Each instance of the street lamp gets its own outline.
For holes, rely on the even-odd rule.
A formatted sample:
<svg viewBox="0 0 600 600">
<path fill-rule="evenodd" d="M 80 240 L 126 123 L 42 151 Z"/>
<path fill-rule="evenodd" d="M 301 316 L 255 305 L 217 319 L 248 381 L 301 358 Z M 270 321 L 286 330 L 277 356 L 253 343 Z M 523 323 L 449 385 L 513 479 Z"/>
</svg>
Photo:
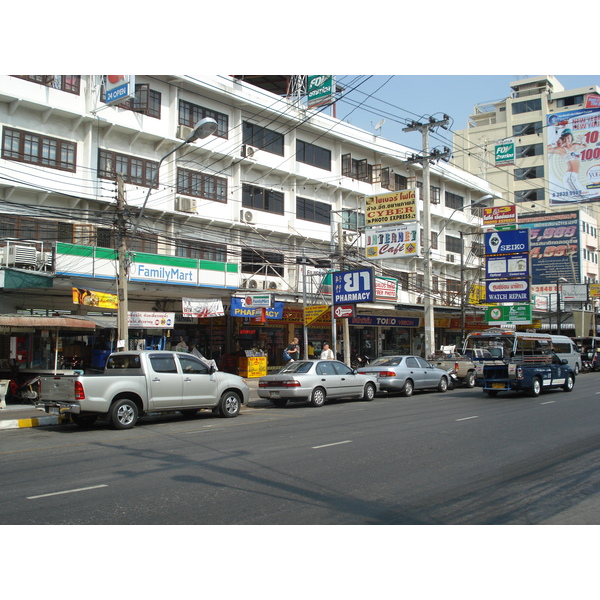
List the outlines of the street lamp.
<svg viewBox="0 0 600 600">
<path fill-rule="evenodd" d="M 556 281 L 557 305 L 557 335 L 561 335 L 561 310 L 560 303 L 561 305 L 560 283 L 565 283 L 569 281 L 563 277 L 559 277 Z"/>
<path fill-rule="evenodd" d="M 132 229 L 128 245 L 127 238 L 123 230 L 118 251 L 118 260 L 119 268 L 117 284 L 118 298 L 118 339 L 123 349 L 127 350 L 128 346 L 128 282 L 127 278 L 128 258 L 128 250 L 132 243 L 137 232 L 138 227 L 143 217 L 146 206 L 152 190 L 158 181 L 160 167 L 164 160 L 176 152 L 182 147 L 199 139 L 203 139 L 214 133 L 217 129 L 217 123 L 215 119 L 209 118 L 203 118 L 197 123 L 188 137 L 160 159 L 140 210 Z M 118 196 L 118 205 L 120 212 L 123 208 L 122 184 Z"/>
</svg>

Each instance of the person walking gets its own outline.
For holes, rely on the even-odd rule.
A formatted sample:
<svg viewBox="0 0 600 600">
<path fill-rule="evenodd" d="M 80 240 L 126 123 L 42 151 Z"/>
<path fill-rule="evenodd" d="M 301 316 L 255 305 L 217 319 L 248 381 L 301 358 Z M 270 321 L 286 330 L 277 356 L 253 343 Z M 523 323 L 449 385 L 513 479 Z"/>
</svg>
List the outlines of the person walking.
<svg viewBox="0 0 600 600">
<path fill-rule="evenodd" d="M 320 359 L 325 360 L 334 360 L 335 357 L 333 352 L 327 343 L 324 343 L 320 357 Z"/>
<path fill-rule="evenodd" d="M 283 357 L 286 363 L 294 360 L 298 360 L 300 356 L 300 349 L 298 343 L 298 339 L 296 336 L 292 341 L 286 348 L 283 353 Z"/>
</svg>

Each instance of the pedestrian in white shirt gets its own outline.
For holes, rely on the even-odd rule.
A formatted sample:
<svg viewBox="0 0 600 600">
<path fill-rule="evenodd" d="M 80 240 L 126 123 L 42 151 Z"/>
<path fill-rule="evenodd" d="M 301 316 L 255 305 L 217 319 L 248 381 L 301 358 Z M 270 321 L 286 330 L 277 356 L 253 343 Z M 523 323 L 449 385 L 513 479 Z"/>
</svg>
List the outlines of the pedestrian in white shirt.
<svg viewBox="0 0 600 600">
<path fill-rule="evenodd" d="M 324 345 L 323 343 L 323 348 L 319 359 L 332 360 L 335 358 L 334 355 L 333 351 L 332 351 L 327 343 L 325 343 Z"/>
</svg>

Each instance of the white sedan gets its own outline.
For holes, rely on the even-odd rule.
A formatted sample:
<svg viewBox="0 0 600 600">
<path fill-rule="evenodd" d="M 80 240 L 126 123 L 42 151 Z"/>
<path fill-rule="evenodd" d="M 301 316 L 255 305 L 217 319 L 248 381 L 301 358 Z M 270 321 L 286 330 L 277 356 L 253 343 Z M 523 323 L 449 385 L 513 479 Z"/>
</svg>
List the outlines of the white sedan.
<svg viewBox="0 0 600 600">
<path fill-rule="evenodd" d="M 275 406 L 282 407 L 286 405 L 288 401 L 309 401 L 312 406 L 318 407 L 323 405 L 328 398 L 355 398 L 371 401 L 379 390 L 377 376 L 360 374 L 343 363 L 335 360 L 301 360 L 290 362 L 277 373 L 261 377 L 258 384 L 258 393 L 259 397 L 270 400 Z"/>
</svg>

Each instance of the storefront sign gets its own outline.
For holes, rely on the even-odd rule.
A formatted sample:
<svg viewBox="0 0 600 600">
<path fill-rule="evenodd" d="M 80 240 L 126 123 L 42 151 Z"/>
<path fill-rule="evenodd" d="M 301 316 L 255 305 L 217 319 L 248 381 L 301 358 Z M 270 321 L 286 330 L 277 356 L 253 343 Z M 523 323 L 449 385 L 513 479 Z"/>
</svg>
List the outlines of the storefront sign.
<svg viewBox="0 0 600 600">
<path fill-rule="evenodd" d="M 310 306 L 304 306 L 304 324 L 308 326 L 329 310 L 329 305 L 314 305 Z"/>
<path fill-rule="evenodd" d="M 416 205 L 418 194 L 417 189 L 410 189 L 382 195 L 367 197 L 365 201 L 365 226 L 394 225 L 403 222 L 416 220 Z"/>
<path fill-rule="evenodd" d="M 518 229 L 520 230 L 499 231 L 489 232 L 485 234 L 485 252 L 486 256 L 494 256 L 504 254 L 513 254 L 529 252 L 529 231 L 526 229 Z"/>
<path fill-rule="evenodd" d="M 381 300 L 387 300 L 397 302 L 398 300 L 398 280 L 394 278 L 390 278 L 376 277 L 376 299 Z"/>
<path fill-rule="evenodd" d="M 485 314 L 485 319 L 488 324 L 495 325 L 526 324 L 532 324 L 532 307 L 530 303 L 525 305 L 518 305 L 491 307 L 487 308 Z"/>
<path fill-rule="evenodd" d="M 513 280 L 491 281 L 486 281 L 486 301 L 499 303 L 508 302 L 530 302 L 530 291 L 529 282 L 526 278 L 522 280 Z"/>
<path fill-rule="evenodd" d="M 374 288 L 375 284 L 374 268 L 333 273 L 333 304 L 339 304 L 373 302 L 375 298 Z"/>
<path fill-rule="evenodd" d="M 494 257 L 487 257 L 485 263 L 487 279 L 498 279 L 516 277 L 521 278 L 529 276 L 529 257 L 528 253 L 520 253 L 522 254 L 505 255 Z"/>
<path fill-rule="evenodd" d="M 256 312 L 257 308 L 253 305 L 248 306 L 245 301 L 245 298 L 233 297 L 231 299 L 230 315 L 234 317 L 240 317 L 248 319 L 254 319 L 256 316 Z M 274 307 L 265 308 L 264 314 L 266 319 L 280 319 L 283 312 L 283 302 L 276 302 Z"/>
<path fill-rule="evenodd" d="M 516 224 L 517 220 L 516 206 L 514 205 L 505 206 L 487 207 L 483 209 L 482 217 L 483 219 L 483 227 L 492 227 L 500 225 Z"/>
<path fill-rule="evenodd" d="M 128 314 L 128 328 L 133 329 L 159 328 L 164 329 L 172 329 L 175 321 L 175 313 L 149 312 L 134 312 L 130 311 Z"/>
<path fill-rule="evenodd" d="M 420 317 L 394 317 L 372 316 L 365 316 L 361 315 L 349 319 L 349 324 L 352 325 L 377 326 L 388 327 L 398 327 L 415 328 L 420 326 Z"/>
<path fill-rule="evenodd" d="M 107 308 L 118 309 L 118 299 L 117 295 L 80 288 L 72 288 L 73 303 L 87 306 L 91 306 L 101 308 Z"/>
<path fill-rule="evenodd" d="M 419 225 L 416 223 L 408 223 L 391 227 L 382 227 L 375 229 L 366 229 L 365 233 L 366 243 L 366 258 L 376 260 L 376 259 L 397 258 L 413 258 L 419 255 L 419 250 L 420 246 L 419 241 Z"/>
<path fill-rule="evenodd" d="M 121 103 L 135 96 L 135 75 L 104 75 L 104 81 L 105 103 L 108 105 Z"/>
<path fill-rule="evenodd" d="M 514 164 L 515 158 L 515 146 L 514 141 L 507 141 L 504 143 L 495 145 L 495 165 L 498 166 L 510 165 Z"/>
<path fill-rule="evenodd" d="M 319 75 L 309 76 L 307 78 L 307 92 L 308 100 L 307 102 L 308 108 L 314 108 L 331 102 L 333 98 L 334 88 L 334 81 L 333 76 Z"/>
</svg>

